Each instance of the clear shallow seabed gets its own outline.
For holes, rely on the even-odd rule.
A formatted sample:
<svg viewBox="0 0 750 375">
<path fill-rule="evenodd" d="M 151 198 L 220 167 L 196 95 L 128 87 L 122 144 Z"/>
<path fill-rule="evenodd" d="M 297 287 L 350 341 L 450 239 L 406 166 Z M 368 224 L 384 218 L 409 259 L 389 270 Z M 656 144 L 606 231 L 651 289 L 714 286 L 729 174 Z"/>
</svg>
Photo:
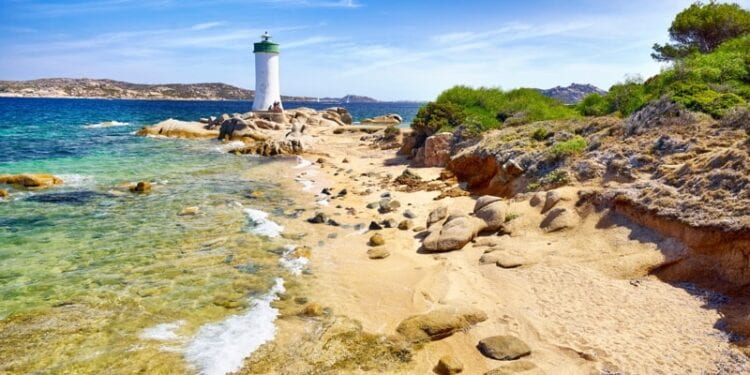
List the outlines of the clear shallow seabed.
<svg viewBox="0 0 750 375">
<path fill-rule="evenodd" d="M 293 161 L 224 154 L 216 142 L 145 138 L 132 135 L 139 127 L 170 118 L 186 120 L 250 110 L 251 101 L 168 101 L 0 98 L 0 174 L 30 172 L 56 174 L 66 182 L 62 187 L 32 191 L 9 188 L 12 199 L 0 203 L 0 373 L 187 373 L 221 374 L 237 369 L 246 355 L 274 335 L 276 310 L 269 305 L 288 277 L 297 272 L 283 256 L 288 251 L 273 220 L 294 205 L 293 192 L 285 192 L 274 180 L 274 168 L 292 168 Z M 399 103 L 346 104 L 356 120 L 384 113 L 399 113 L 409 122 L 420 105 Z M 143 180 L 155 182 L 150 195 L 121 194 L 123 184 Z M 198 206 L 201 212 L 198 216 L 178 216 L 182 208 Z M 331 105 L 316 103 L 285 103 L 288 108 L 303 106 L 321 109 Z M 249 198 L 249 191 L 262 190 L 262 199 Z"/>
</svg>

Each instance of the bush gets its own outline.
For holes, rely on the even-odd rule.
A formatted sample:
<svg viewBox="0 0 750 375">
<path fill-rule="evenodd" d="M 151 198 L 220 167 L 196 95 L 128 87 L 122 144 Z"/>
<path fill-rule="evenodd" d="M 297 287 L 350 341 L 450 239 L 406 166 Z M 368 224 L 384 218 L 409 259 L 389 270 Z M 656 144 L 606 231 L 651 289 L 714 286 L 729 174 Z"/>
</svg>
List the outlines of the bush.
<svg viewBox="0 0 750 375">
<path fill-rule="evenodd" d="M 580 154 L 584 152 L 587 146 L 587 141 L 582 136 L 576 136 L 566 141 L 558 142 L 553 145 L 550 150 L 551 154 L 556 157 L 563 157 Z"/>
<path fill-rule="evenodd" d="M 430 102 L 420 108 L 412 122 L 411 126 L 417 133 L 419 137 L 425 138 L 443 130 L 451 130 L 459 126 L 465 121 L 466 117 L 461 107 L 455 104 L 447 102 L 440 103 Z"/>
<path fill-rule="evenodd" d="M 540 142 L 544 140 L 549 136 L 549 132 L 547 129 L 543 128 L 538 128 L 531 134 L 531 138 L 535 140 Z"/>
<path fill-rule="evenodd" d="M 706 113 L 716 118 L 721 118 L 732 108 L 745 104 L 745 100 L 733 93 L 724 93 L 718 92 L 712 89 L 707 85 L 702 83 L 679 83 L 674 86 L 673 100 L 689 109 Z"/>
<path fill-rule="evenodd" d="M 649 101 L 645 91 L 644 86 L 641 82 L 637 80 L 630 79 L 623 83 L 614 85 L 610 89 L 607 95 L 607 100 L 609 104 L 609 113 L 618 112 L 623 116 L 628 116 L 642 107 Z"/>
<path fill-rule="evenodd" d="M 602 116 L 611 113 L 610 108 L 610 104 L 606 98 L 606 97 L 596 93 L 593 93 L 586 96 L 576 107 L 576 108 L 582 115 L 587 116 Z"/>
</svg>

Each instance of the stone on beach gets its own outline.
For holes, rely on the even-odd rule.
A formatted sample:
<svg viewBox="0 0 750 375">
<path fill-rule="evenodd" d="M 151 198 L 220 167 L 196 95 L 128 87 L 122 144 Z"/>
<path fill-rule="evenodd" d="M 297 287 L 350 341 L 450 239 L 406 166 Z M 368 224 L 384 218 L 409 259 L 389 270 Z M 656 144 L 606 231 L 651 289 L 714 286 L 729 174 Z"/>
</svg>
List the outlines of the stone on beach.
<svg viewBox="0 0 750 375">
<path fill-rule="evenodd" d="M 442 206 L 430 212 L 427 222 L 426 226 L 429 228 L 429 227 L 447 217 L 448 213 L 448 209 L 446 206 Z"/>
<path fill-rule="evenodd" d="M 63 184 L 63 180 L 56 176 L 49 174 L 20 174 L 18 175 L 0 175 L 0 184 L 8 184 L 32 188 L 44 188 L 53 186 Z"/>
<path fill-rule="evenodd" d="M 549 211 L 539 227 L 546 232 L 554 232 L 568 228 L 574 227 L 578 221 L 577 215 L 565 208 L 556 208 Z"/>
<path fill-rule="evenodd" d="M 385 244 L 385 240 L 381 233 L 375 233 L 370 237 L 369 242 L 370 246 L 381 246 Z"/>
<path fill-rule="evenodd" d="M 500 198 L 492 196 L 483 196 L 476 201 L 474 212 L 475 216 L 483 220 L 487 225 L 486 230 L 495 231 L 502 229 L 504 225 L 507 211 L 507 206 Z"/>
<path fill-rule="evenodd" d="M 438 340 L 451 336 L 453 333 L 467 329 L 476 324 L 484 321 L 488 319 L 487 314 L 480 310 L 474 309 L 439 309 L 424 314 L 412 316 L 402 321 L 395 330 L 409 341 L 415 343 L 420 343 Z"/>
<path fill-rule="evenodd" d="M 525 342 L 513 336 L 503 335 L 498 335 L 482 339 L 477 346 L 480 352 L 487 357 L 494 359 L 503 361 L 514 360 L 531 354 L 531 350 Z"/>
<path fill-rule="evenodd" d="M 532 362 L 525 360 L 516 360 L 518 361 L 511 362 L 501 367 L 496 368 L 485 373 L 484 375 L 544 375 L 545 373 L 540 369 Z"/>
<path fill-rule="evenodd" d="M 464 368 L 462 363 L 454 356 L 449 354 L 444 356 L 440 358 L 434 370 L 437 374 L 444 375 L 453 375 L 458 374 L 462 372 Z"/>
<path fill-rule="evenodd" d="M 444 252 L 462 249 L 468 242 L 475 238 L 477 234 L 486 228 L 487 226 L 483 220 L 474 217 L 464 216 L 451 216 L 441 228 L 433 230 L 430 233 L 423 241 L 422 245 L 425 251 L 432 252 Z"/>
<path fill-rule="evenodd" d="M 368 249 L 367 254 L 370 259 L 383 259 L 389 256 L 390 252 L 385 248 L 381 247 L 374 247 L 376 248 L 372 248 Z"/>
</svg>

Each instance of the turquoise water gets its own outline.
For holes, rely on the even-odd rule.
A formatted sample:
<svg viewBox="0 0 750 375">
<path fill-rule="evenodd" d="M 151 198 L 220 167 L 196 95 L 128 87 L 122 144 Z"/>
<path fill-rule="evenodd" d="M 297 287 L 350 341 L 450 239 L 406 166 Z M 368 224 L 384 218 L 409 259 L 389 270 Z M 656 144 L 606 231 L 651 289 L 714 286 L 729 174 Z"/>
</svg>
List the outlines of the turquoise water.
<svg viewBox="0 0 750 375">
<path fill-rule="evenodd" d="M 257 234 L 258 213 L 268 212 L 270 221 L 279 221 L 284 211 L 295 204 L 275 181 L 275 169 L 293 166 L 291 160 L 272 160 L 224 154 L 215 142 L 143 138 L 132 135 L 139 127 L 169 118 L 189 120 L 210 115 L 248 111 L 250 102 L 202 102 L 44 99 L 0 99 L 0 174 L 30 172 L 56 174 L 66 182 L 61 186 L 36 191 L 6 186 L 12 197 L 0 204 L 0 372 L 19 373 L 224 373 L 227 369 L 210 362 L 212 358 L 190 353 L 190 348 L 226 347 L 237 352 L 237 340 L 222 340 L 211 334 L 235 321 L 256 331 L 240 332 L 238 337 L 249 342 L 273 334 L 273 329 L 248 313 L 272 320 L 268 290 L 278 290 L 280 279 L 292 277 L 279 261 L 285 241 Z M 355 119 L 394 111 L 410 119 L 418 106 L 377 103 L 350 107 Z M 151 181 L 154 185 L 150 194 L 131 194 L 126 187 L 135 181 Z M 179 215 L 187 207 L 198 207 L 199 215 Z M 262 191 L 260 198 L 248 195 L 252 191 Z M 303 103 L 309 107 L 322 108 L 316 103 Z"/>
</svg>

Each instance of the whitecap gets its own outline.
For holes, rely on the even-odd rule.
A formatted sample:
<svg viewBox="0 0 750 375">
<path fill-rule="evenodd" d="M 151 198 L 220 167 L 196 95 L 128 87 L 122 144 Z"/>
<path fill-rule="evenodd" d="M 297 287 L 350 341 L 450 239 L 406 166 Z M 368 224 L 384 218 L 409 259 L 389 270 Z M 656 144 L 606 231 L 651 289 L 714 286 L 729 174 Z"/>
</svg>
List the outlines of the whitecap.
<svg viewBox="0 0 750 375">
<path fill-rule="evenodd" d="M 265 343 L 273 339 L 276 332 L 276 327 L 274 323 L 279 314 L 278 310 L 272 307 L 272 302 L 278 299 L 278 294 L 285 291 L 283 279 L 277 278 L 273 287 L 267 294 L 251 300 L 251 306 L 245 313 L 232 316 L 223 321 L 202 326 L 187 347 L 185 353 L 185 358 L 198 369 L 199 373 L 205 375 L 222 375 L 239 370 L 242 366 L 245 358 Z"/>
<path fill-rule="evenodd" d="M 129 122 L 109 121 L 105 121 L 107 122 L 103 122 L 92 124 L 90 124 L 82 126 L 82 128 L 90 129 L 101 128 L 114 127 L 123 126 L 127 126 L 131 124 Z"/>
<path fill-rule="evenodd" d="M 279 260 L 280 265 L 285 268 L 291 273 L 296 276 L 300 275 L 309 262 L 309 259 L 305 257 L 294 257 L 294 251 L 298 248 L 294 245 L 288 245 L 284 247 L 286 249 Z"/>
<path fill-rule="evenodd" d="M 92 186 L 95 181 L 94 177 L 89 175 L 71 174 L 57 174 L 58 177 L 63 180 L 64 186 L 69 187 L 77 187 Z"/>
<path fill-rule="evenodd" d="M 269 237 L 277 237 L 282 233 L 284 228 L 280 225 L 268 219 L 269 213 L 256 209 L 248 208 L 244 210 L 248 218 L 249 232 L 259 235 Z"/>
<path fill-rule="evenodd" d="M 214 151 L 222 153 L 227 153 L 232 152 L 236 150 L 240 150 L 245 148 L 245 143 L 241 141 L 233 141 L 214 147 Z"/>
<path fill-rule="evenodd" d="M 159 324 L 150 328 L 145 329 L 140 335 L 139 337 L 143 339 L 155 340 L 164 341 L 176 340 L 180 338 L 180 337 L 175 331 L 181 327 L 185 323 L 182 319 L 171 323 L 167 323 Z"/>
<path fill-rule="evenodd" d="M 314 181 L 305 179 L 300 179 L 298 178 L 295 180 L 301 184 L 302 184 L 302 190 L 308 192 L 306 191 L 310 191 L 314 186 Z"/>
</svg>

